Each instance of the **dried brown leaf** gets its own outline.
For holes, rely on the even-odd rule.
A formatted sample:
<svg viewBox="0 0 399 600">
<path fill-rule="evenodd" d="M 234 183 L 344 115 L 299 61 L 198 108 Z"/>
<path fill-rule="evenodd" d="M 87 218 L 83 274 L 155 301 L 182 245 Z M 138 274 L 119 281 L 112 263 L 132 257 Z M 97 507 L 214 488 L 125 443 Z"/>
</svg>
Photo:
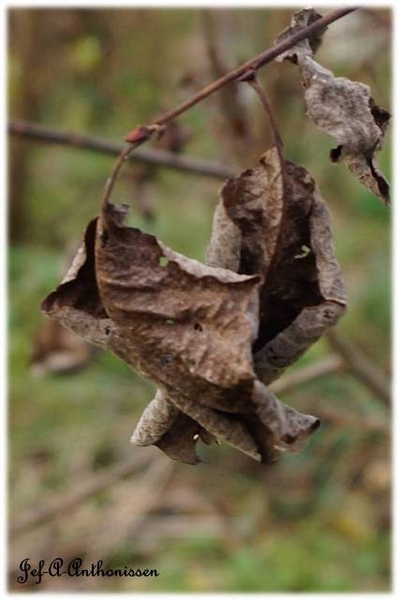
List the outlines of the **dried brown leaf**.
<svg viewBox="0 0 399 600">
<path fill-rule="evenodd" d="M 161 388 L 144 413 L 133 436 L 133 441 L 140 446 L 154 443 L 171 457 L 193 464 L 199 461 L 194 447 L 199 437 L 208 444 L 215 438 L 223 440 L 260 461 L 275 460 L 280 449 L 289 441 L 292 450 L 317 427 L 315 418 L 302 415 L 283 405 L 255 378 L 252 356 L 252 344 L 257 335 L 259 283 L 264 274 L 240 275 L 224 268 L 209 267 L 188 259 L 169 249 L 153 237 L 123 224 L 126 207 L 107 205 L 102 215 L 90 223 L 85 235 L 85 241 L 62 284 L 43 302 L 43 310 L 48 314 L 89 341 L 113 352 L 134 368 L 157 383 Z M 282 190 L 275 164 L 266 164 L 262 168 L 270 177 L 278 206 L 282 205 Z M 258 261 L 274 260 L 272 247 L 260 245 Z M 276 243 L 278 236 L 273 223 L 269 225 L 270 239 Z M 248 253 L 257 251 L 251 240 L 246 240 L 243 245 Z M 259 196 L 265 179 L 259 176 L 257 192 Z"/>
<path fill-rule="evenodd" d="M 251 309 L 252 297 L 258 285 L 258 278 L 238 275 L 223 269 L 213 269 L 181 256 L 162 245 L 153 237 L 120 224 L 125 211 L 122 207 L 111 207 L 103 222 L 91 221 L 85 235 L 85 245 L 80 250 L 64 281 L 42 304 L 43 311 L 89 341 L 113 352 L 146 376 L 151 378 L 166 389 L 179 389 L 179 396 L 192 393 L 199 394 L 204 402 L 228 410 L 247 410 L 245 392 L 251 393 L 254 378 L 251 353 L 251 342 L 254 336 L 250 318 L 245 312 Z M 97 260 L 101 266 L 95 270 L 95 240 L 97 230 Z M 163 414 L 161 422 L 165 417 L 173 427 L 172 418 Z M 203 439 L 209 439 L 200 427 L 199 433 Z M 168 263 L 163 265 L 162 257 L 167 257 Z M 159 444 L 167 444 L 164 438 Z M 186 451 L 182 459 L 188 459 Z M 162 428 L 155 437 L 163 433 Z"/>
<path fill-rule="evenodd" d="M 214 437 L 196 422 L 178 409 L 162 390 L 158 389 L 154 398 L 144 411 L 135 429 L 131 439 L 132 443 L 138 446 L 156 445 L 173 459 L 181 460 L 189 464 L 195 464 L 200 462 L 195 449 L 197 439 L 201 438 L 207 445 L 214 441 Z"/>
<path fill-rule="evenodd" d="M 216 209 L 211 238 L 207 253 L 207 264 L 222 266 L 234 270 L 239 273 L 258 274 L 264 279 L 272 261 L 280 230 L 284 204 L 283 182 L 277 151 L 274 149 L 260 158 L 261 166 L 254 169 L 248 169 L 239 175 L 226 181 L 221 190 L 221 200 Z M 269 160 L 268 156 L 273 156 L 273 160 Z"/>
<path fill-rule="evenodd" d="M 277 60 L 291 60 L 299 65 L 305 90 L 304 94 L 308 115 L 319 128 L 335 138 L 340 146 L 331 151 L 330 156 L 332 162 L 344 161 L 348 168 L 359 180 L 367 188 L 385 204 L 389 206 L 390 200 L 388 183 L 378 168 L 376 162 L 376 154 L 381 148 L 384 134 L 391 115 L 376 104 L 371 96 L 369 86 L 343 77 L 335 77 L 333 73 L 320 65 L 312 58 L 316 47 L 307 39 L 279 56 Z M 309 24 L 309 11 L 301 11 L 294 16 L 296 30 Z M 284 31 L 283 36 L 288 34 Z"/>
<path fill-rule="evenodd" d="M 160 388 L 144 413 L 133 435 L 133 442 L 139 445 L 155 444 L 172 458 L 192 464 L 199 462 L 195 447 L 197 438 L 209 444 L 214 438 L 226 441 L 259 461 L 274 461 L 282 449 L 297 450 L 319 424 L 315 417 L 301 414 L 280 402 L 256 377 L 269 381 L 309 346 L 339 315 L 345 302 L 339 268 L 333 256 L 327 213 L 312 180 L 303 168 L 285 160 L 285 185 L 278 152 L 274 149 L 262 157 L 260 166 L 228 181 L 223 188 L 208 255 L 211 267 L 189 259 L 171 250 L 154 237 L 124 225 L 126 207 L 106 204 L 99 218 L 89 223 L 84 243 L 63 282 L 43 303 L 43 311 L 89 341 L 115 353 L 134 369 L 155 382 Z M 304 243 L 309 244 L 308 251 L 303 254 Z M 252 354 L 257 345 L 262 353 Z"/>
<path fill-rule="evenodd" d="M 326 26 L 303 40 L 299 42 L 277 57 L 276 60 L 280 62 L 286 59 L 296 63 L 298 55 L 313 55 L 321 45 L 323 36 L 328 27 Z M 281 43 L 305 27 L 310 25 L 322 17 L 322 16 L 313 9 L 304 9 L 294 13 L 291 18 L 290 26 L 283 31 L 275 40 L 275 44 Z"/>
<path fill-rule="evenodd" d="M 269 383 L 281 374 L 284 369 L 298 359 L 323 333 L 328 327 L 333 326 L 345 310 L 346 298 L 340 269 L 334 254 L 328 211 L 313 180 L 304 168 L 289 161 L 285 161 L 285 175 L 288 188 L 284 203 L 281 170 L 277 151 L 273 149 L 262 156 L 259 167 L 245 171 L 240 175 L 228 181 L 221 190 L 221 199 L 216 211 L 211 241 L 208 251 L 208 259 L 214 265 L 219 259 L 223 265 L 233 249 L 234 263 L 229 264 L 241 273 L 261 275 L 262 281 L 260 292 L 260 318 L 258 335 L 253 347 L 256 374 L 265 383 Z"/>
<path fill-rule="evenodd" d="M 41 309 L 47 316 L 56 320 L 88 342 L 106 350 L 112 350 L 111 344 L 115 328 L 113 322 L 108 316 L 101 301 L 95 276 L 94 253 L 94 245 L 97 219 L 93 219 L 89 224 L 85 232 L 84 241 L 77 253 L 65 277 L 55 291 L 50 293 L 42 303 Z"/>
<path fill-rule="evenodd" d="M 119 223 L 116 212 L 121 209 L 108 204 L 97 224 L 96 259 L 96 276 L 102 302 L 127 344 L 131 346 L 129 351 L 132 366 L 163 386 L 177 387 L 183 393 L 208 393 L 215 388 L 215 402 L 222 404 L 240 401 L 239 393 L 251 383 L 253 375 L 250 341 L 252 336 L 251 323 L 246 313 L 251 308 L 251 297 L 256 293 L 259 277 L 239 275 L 224 269 L 211 268 L 172 251 L 152 236 Z M 219 389 L 228 390 L 231 397 L 223 399 Z M 233 370 L 227 365 L 235 365 Z"/>
<path fill-rule="evenodd" d="M 151 445 L 158 441 L 168 430 L 172 425 L 176 418 L 178 411 L 173 404 L 166 398 L 164 393 L 158 389 L 153 399 L 143 412 L 139 422 L 136 427 L 131 439 L 132 443 L 138 446 L 144 446 Z"/>
<path fill-rule="evenodd" d="M 196 464 L 201 462 L 196 451 L 196 443 L 199 438 L 209 444 L 213 439 L 197 422 L 181 411 L 177 411 L 176 417 L 173 423 L 168 429 L 154 444 L 172 459 L 191 464 Z"/>
<path fill-rule="evenodd" d="M 319 425 L 319 421 L 315 417 L 302 414 L 284 405 L 259 381 L 254 381 L 252 391 L 246 402 L 247 408 L 245 412 L 232 413 L 216 410 L 205 405 L 193 398 L 178 396 L 172 391 L 170 397 L 175 405 L 179 407 L 181 411 L 188 415 L 216 438 L 225 441 L 255 459 L 264 462 L 272 462 L 277 459 L 280 451 L 284 449 L 298 450 Z"/>
<path fill-rule="evenodd" d="M 284 287 L 284 276 L 291 271 L 297 275 L 296 286 L 306 290 L 313 282 L 317 272 L 319 290 L 312 293 L 318 302 L 314 308 L 307 308 L 309 295 L 303 298 L 303 309 L 298 318 L 273 339 L 276 343 L 267 344 L 258 355 L 257 374 L 267 381 L 275 379 L 287 366 L 293 362 L 336 321 L 343 312 L 346 301 L 340 270 L 333 253 L 328 212 L 315 187 L 314 182 L 303 168 L 287 161 L 285 167 L 287 171 L 291 195 L 288 204 L 283 236 L 279 237 L 283 224 L 283 211 L 284 207 L 282 177 L 277 151 L 273 150 L 262 157 L 261 167 L 245 171 L 242 175 L 227 182 L 221 192 L 222 199 L 216 208 L 211 240 L 207 255 L 208 264 L 230 268 L 245 273 L 258 273 L 264 281 L 268 272 L 272 284 L 262 288 L 261 298 L 266 298 L 275 285 L 280 293 Z M 243 418 L 254 439 L 267 445 L 262 450 L 269 460 L 276 454 L 275 446 L 279 444 L 281 449 L 284 435 L 295 442 L 293 449 L 301 444 L 299 432 L 280 434 L 278 442 L 264 427 L 261 421 L 248 414 Z M 278 414 L 276 421 L 281 424 L 288 415 L 295 415 L 294 422 L 307 425 L 302 430 L 307 436 L 317 421 L 288 409 L 278 412 L 274 404 L 274 413 Z M 313 262 L 305 261 L 304 269 L 298 268 L 298 260 L 307 258 L 311 251 L 305 252 L 303 241 L 308 241 L 311 236 L 315 255 Z M 212 429 L 216 436 L 227 439 L 226 429 Z M 204 417 L 209 429 L 209 416 L 190 412 L 197 420 Z M 186 412 L 194 409 L 185 405 L 185 399 L 180 399 L 180 407 Z M 281 260 L 283 256 L 283 263 L 270 272 L 271 263 Z M 229 444 L 236 445 L 231 436 L 232 424 L 228 423 L 227 428 L 230 433 Z M 247 446 L 244 451 L 241 445 L 242 450 L 255 457 L 256 453 Z M 270 416 L 266 419 L 267 411 L 262 409 L 261 413 L 269 426 Z M 242 444 L 243 434 L 240 430 L 238 436 Z M 220 428 L 220 415 L 216 424 Z"/>
</svg>

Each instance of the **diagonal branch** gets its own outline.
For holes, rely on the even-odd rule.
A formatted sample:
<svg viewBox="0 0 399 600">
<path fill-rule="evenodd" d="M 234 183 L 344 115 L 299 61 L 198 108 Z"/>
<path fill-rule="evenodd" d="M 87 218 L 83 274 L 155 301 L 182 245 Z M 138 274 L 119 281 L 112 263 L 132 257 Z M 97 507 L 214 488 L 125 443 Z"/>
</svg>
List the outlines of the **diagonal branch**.
<svg viewBox="0 0 399 600">
<path fill-rule="evenodd" d="M 326 333 L 327 340 L 336 353 L 342 357 L 346 364 L 346 368 L 360 381 L 368 387 L 375 395 L 379 397 L 386 407 L 391 408 L 391 392 L 389 382 L 385 376 L 363 353 L 360 348 L 346 341 L 334 328 Z"/>
<path fill-rule="evenodd" d="M 352 8 L 341 8 L 331 12 L 294 34 L 286 40 L 263 52 L 210 84 L 206 86 L 191 98 L 182 103 L 175 108 L 163 114 L 153 121 L 149 127 L 166 125 L 165 124 L 183 113 L 231 81 L 238 80 L 246 71 L 253 70 L 255 71 L 269 63 L 278 56 L 297 43 L 337 20 L 358 9 L 354 7 Z M 144 138 L 140 143 L 145 142 Z"/>
<path fill-rule="evenodd" d="M 41 505 L 30 512 L 19 516 L 18 520 L 10 528 L 10 535 L 14 536 L 25 530 L 41 525 L 70 512 L 90 497 L 116 484 L 122 479 L 131 475 L 147 465 L 148 461 L 148 455 L 133 454 L 135 455 L 105 470 L 90 477 L 78 487 L 74 488 L 71 492 L 61 495 L 46 505 Z"/>
<path fill-rule="evenodd" d="M 298 386 L 312 382 L 321 378 L 344 370 L 346 363 L 340 356 L 330 355 L 315 363 L 300 369 L 284 376 L 280 379 L 275 381 L 270 385 L 270 389 L 276 394 L 285 394 Z"/>
<path fill-rule="evenodd" d="M 318 19 L 283 41 L 266 50 L 237 68 L 230 71 L 226 74 L 203 88 L 196 94 L 176 107 L 164 113 L 147 125 L 137 127 L 126 136 L 125 140 L 131 144 L 129 152 L 124 150 L 119 157 L 107 182 L 102 203 L 103 207 L 108 201 L 115 181 L 123 161 L 129 157 L 131 152 L 155 135 L 160 135 L 167 123 L 185 112 L 228 83 L 239 79 L 249 71 L 256 71 L 270 62 L 300 41 L 327 27 L 331 23 L 349 14 L 357 9 L 355 6 L 351 8 L 340 8 Z"/>
</svg>

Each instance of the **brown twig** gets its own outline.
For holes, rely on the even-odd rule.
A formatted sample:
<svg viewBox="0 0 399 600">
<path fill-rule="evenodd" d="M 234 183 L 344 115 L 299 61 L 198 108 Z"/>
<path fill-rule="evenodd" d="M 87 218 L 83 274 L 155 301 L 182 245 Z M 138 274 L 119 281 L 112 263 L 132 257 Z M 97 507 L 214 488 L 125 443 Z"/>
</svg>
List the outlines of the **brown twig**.
<svg viewBox="0 0 399 600">
<path fill-rule="evenodd" d="M 325 334 L 328 341 L 336 354 L 328 357 L 313 365 L 304 368 L 285 376 L 271 384 L 270 388 L 275 394 L 279 394 L 287 392 L 296 387 L 339 371 L 347 372 L 364 384 L 383 401 L 386 406 L 391 407 L 391 395 L 389 383 L 385 376 L 380 372 L 356 346 L 345 341 L 342 337 L 336 330 L 332 329 Z"/>
<path fill-rule="evenodd" d="M 335 10 L 294 34 L 286 40 L 263 52 L 217 80 L 206 86 L 191 98 L 182 103 L 173 109 L 163 114 L 153 121 L 149 127 L 156 125 L 161 126 L 180 115 L 228 83 L 234 80 L 238 80 L 246 71 L 252 70 L 256 71 L 270 62 L 278 56 L 297 43 L 337 20 L 356 10 L 357 6 L 353 8 L 342 8 Z M 144 139 L 140 143 L 146 141 Z"/>
<path fill-rule="evenodd" d="M 105 189 L 103 197 L 101 204 L 103 210 L 107 204 L 109 200 L 111 193 L 116 181 L 119 172 L 124 161 L 127 160 L 131 153 L 132 149 L 128 147 L 123 150 L 120 154 L 112 170 L 110 175 L 107 180 Z"/>
<path fill-rule="evenodd" d="M 296 387 L 313 381 L 322 377 L 330 375 L 344 369 L 346 364 L 341 357 L 331 355 L 324 359 L 323 359 L 316 363 L 293 372 L 272 383 L 269 388 L 276 394 L 286 393 Z"/>
<path fill-rule="evenodd" d="M 134 539 L 137 530 L 162 497 L 166 487 L 175 470 L 177 463 L 162 455 L 157 454 L 139 480 L 135 481 L 134 492 L 129 488 L 120 491 L 122 502 L 119 502 L 117 514 L 114 514 L 115 507 L 110 505 L 104 519 L 92 538 L 91 549 L 93 560 L 101 553 L 106 555 L 110 550 L 128 538 L 129 540 Z M 129 501 L 123 502 L 124 497 Z"/>
<path fill-rule="evenodd" d="M 212 75 L 217 78 L 223 77 L 224 65 L 219 53 L 217 45 L 218 35 L 217 35 L 214 17 L 214 12 L 208 8 L 204 8 L 200 13 L 203 36 L 205 43 L 206 51 L 211 68 Z"/>
<path fill-rule="evenodd" d="M 367 432 L 377 433 L 389 436 L 390 423 L 389 419 L 379 416 L 367 415 L 362 417 L 362 418 L 350 416 L 337 409 L 334 410 L 331 406 L 326 406 L 322 404 L 317 407 L 317 414 L 323 423 L 328 422 L 332 424 L 337 428 L 343 428 L 352 429 L 353 431 L 360 432 L 362 436 Z"/>
<path fill-rule="evenodd" d="M 391 392 L 389 383 L 387 379 L 375 365 L 371 363 L 358 347 L 346 341 L 336 329 L 331 329 L 326 335 L 328 341 L 333 349 L 342 357 L 346 364 L 347 369 L 359 380 L 367 386 L 372 392 L 378 396 L 387 407 L 391 408 Z"/>
<path fill-rule="evenodd" d="M 266 93 L 260 85 L 256 77 L 256 71 L 249 71 L 248 74 L 244 74 L 242 81 L 246 81 L 254 90 L 267 114 L 272 132 L 275 145 L 278 153 L 281 166 L 283 179 L 285 170 L 284 167 L 283 142 L 276 123 L 273 112 Z"/>
<path fill-rule="evenodd" d="M 90 150 L 112 156 L 119 156 L 124 149 L 123 145 L 98 138 L 59 130 L 24 121 L 12 120 L 8 125 L 8 132 L 12 135 L 25 138 L 29 138 L 51 144 L 71 146 L 77 148 Z M 138 150 L 133 154 L 136 162 L 169 168 L 184 172 L 220 179 L 225 179 L 233 176 L 234 172 L 230 169 L 218 164 L 190 157 L 182 157 L 170 152 L 158 150 Z"/>
<path fill-rule="evenodd" d="M 160 134 L 167 123 L 179 116 L 228 83 L 239 79 L 249 71 L 255 72 L 273 60 L 292 46 L 330 24 L 356 10 L 355 8 L 340 8 L 322 17 L 278 44 L 260 54 L 206 86 L 193 96 L 176 107 L 164 113 L 147 125 L 137 127 L 124 138 L 131 144 L 129 149 L 123 151 L 115 164 L 107 183 L 102 203 L 102 207 L 108 202 L 114 184 L 123 161 L 129 157 L 131 152 L 155 135 Z"/>
<path fill-rule="evenodd" d="M 149 458 L 147 454 L 137 454 L 125 461 L 118 464 L 106 471 L 95 475 L 84 483 L 80 488 L 62 496 L 47 505 L 29 513 L 18 517 L 18 521 L 10 528 L 10 534 L 15 535 L 21 532 L 52 520 L 57 517 L 69 512 L 86 500 L 86 499 L 111 486 L 121 479 L 130 475 L 148 463 Z"/>
</svg>

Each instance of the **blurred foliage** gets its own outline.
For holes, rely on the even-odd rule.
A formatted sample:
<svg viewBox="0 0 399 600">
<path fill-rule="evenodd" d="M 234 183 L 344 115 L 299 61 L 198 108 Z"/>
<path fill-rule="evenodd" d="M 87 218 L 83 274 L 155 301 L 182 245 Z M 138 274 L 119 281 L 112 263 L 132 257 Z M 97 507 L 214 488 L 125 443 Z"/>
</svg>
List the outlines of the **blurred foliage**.
<svg viewBox="0 0 399 600">
<path fill-rule="evenodd" d="M 153 579 L 45 579 L 40 588 L 47 591 L 355 592 L 387 591 L 390 583 L 390 431 L 386 406 L 350 374 L 337 373 L 291 390 L 282 399 L 321 418 L 323 426 L 299 456 L 286 456 L 275 466 L 262 466 L 229 447 L 202 448 L 206 462 L 196 467 L 178 464 L 137 523 L 136 501 L 147 473 L 145 467 L 50 522 L 12 537 L 10 544 L 10 587 L 16 590 L 19 560 L 82 556 L 87 563 L 103 558 L 108 568 L 139 567 L 157 568 L 161 576 Z M 132 448 L 128 439 L 143 408 L 151 398 L 154 389 L 113 356 L 98 353 L 87 370 L 71 375 L 34 378 L 29 365 L 33 336 L 43 325 L 39 302 L 58 284 L 71 244 L 77 243 L 86 224 L 95 214 L 114 159 L 71 148 L 40 145 L 30 140 L 10 140 L 9 365 L 9 425 L 10 523 L 72 491 L 99 472 L 138 452 L 157 460 L 157 450 Z M 9 9 L 9 116 L 120 141 L 134 126 L 177 104 L 211 79 L 204 26 L 199 9 L 26 9 Z M 390 371 L 390 213 L 339 165 L 329 164 L 328 153 L 335 142 L 314 128 L 306 117 L 298 72 L 291 64 L 271 64 L 261 72 L 285 145 L 287 157 L 305 165 L 317 180 L 332 213 L 336 250 L 344 272 L 350 307 L 339 330 L 359 346 L 387 376 Z M 150 222 L 140 208 L 135 176 L 142 165 L 126 165 L 112 197 L 132 205 L 131 223 L 157 236 L 178 251 L 202 261 L 210 230 L 219 182 L 201 177 L 152 168 L 145 176 L 144 190 L 156 217 Z M 363 10 L 332 24 L 319 55 L 320 62 L 337 73 L 370 84 L 376 102 L 390 110 L 390 10 Z M 242 89 L 240 98 L 253 138 L 240 165 L 233 147 L 242 142 L 232 134 L 216 94 L 178 119 L 188 133 L 185 153 L 242 168 L 251 165 L 271 141 L 266 120 L 250 90 Z M 230 10 L 212 11 L 220 56 L 228 69 L 264 50 L 289 22 L 289 9 Z M 308 352 L 293 370 L 326 356 L 331 351 L 323 339 Z M 379 159 L 384 174 L 390 175 L 390 136 Z M 105 551 L 101 539 L 112 535 Z"/>
</svg>

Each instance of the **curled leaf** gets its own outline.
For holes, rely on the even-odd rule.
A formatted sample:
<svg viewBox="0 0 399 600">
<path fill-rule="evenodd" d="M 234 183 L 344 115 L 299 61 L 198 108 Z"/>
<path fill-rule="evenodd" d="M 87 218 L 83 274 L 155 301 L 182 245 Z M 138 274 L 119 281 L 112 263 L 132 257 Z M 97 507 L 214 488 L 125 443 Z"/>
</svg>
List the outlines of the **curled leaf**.
<svg viewBox="0 0 399 600">
<path fill-rule="evenodd" d="M 271 382 L 302 355 L 323 333 L 327 328 L 335 324 L 345 310 L 346 298 L 341 271 L 333 251 L 329 214 L 314 181 L 304 168 L 286 160 L 284 164 L 288 191 L 284 196 L 280 163 L 277 151 L 273 149 L 262 156 L 260 167 L 246 170 L 240 175 L 226 182 L 221 191 L 221 198 L 215 214 L 213 233 L 208 251 L 208 259 L 212 264 L 229 256 L 229 250 L 233 249 L 235 269 L 240 273 L 257 274 L 263 279 L 259 297 L 259 322 L 258 335 L 253 345 L 254 363 L 257 376 L 266 384 Z"/>
<path fill-rule="evenodd" d="M 286 160 L 282 166 L 277 150 L 273 149 L 262 157 L 260 166 L 226 182 L 222 190 L 206 265 L 180 255 L 152 236 L 125 225 L 126 206 L 105 204 L 99 217 L 91 222 L 86 230 L 84 243 L 62 283 L 42 304 L 43 311 L 89 341 L 113 352 L 140 373 L 160 386 L 154 399 L 144 412 L 132 437 L 136 445 L 155 444 L 172 458 L 192 464 L 197 464 L 196 441 L 223 440 L 263 463 L 273 461 L 283 449 L 297 451 L 319 423 L 315 417 L 304 415 L 281 403 L 260 381 L 268 382 L 290 364 L 338 318 L 344 308 L 345 299 L 339 268 L 333 256 L 327 213 L 313 181 L 303 168 Z"/>
<path fill-rule="evenodd" d="M 310 434 L 320 426 L 320 422 L 317 418 L 310 415 L 305 415 L 286 405 L 279 401 L 269 389 L 260 382 L 256 382 L 254 388 L 253 399 L 257 407 L 257 413 L 262 423 L 267 423 L 271 439 L 268 444 L 275 450 L 287 450 L 296 451 L 300 450 L 307 440 Z"/>
<path fill-rule="evenodd" d="M 240 402 L 240 392 L 254 379 L 250 343 L 252 332 L 247 312 L 251 307 L 251 299 L 258 286 L 259 277 L 239 275 L 224 269 L 211 268 L 174 252 L 150 235 L 119 223 L 120 206 L 107 205 L 97 224 L 96 249 L 96 277 L 102 302 L 127 344 L 131 346 L 132 366 L 161 385 L 177 387 L 184 393 L 207 393 L 215 387 L 215 401 L 224 402 L 219 393 L 220 388 L 231 392 L 230 402 Z"/>
<path fill-rule="evenodd" d="M 304 94 L 308 115 L 320 129 L 334 137 L 339 145 L 329 153 L 332 162 L 344 161 L 348 168 L 360 181 L 366 187 L 386 205 L 390 204 L 389 185 L 376 165 L 376 155 L 382 146 L 382 142 L 390 117 L 388 112 L 377 105 L 371 96 L 369 86 L 343 77 L 335 77 L 333 73 L 320 65 L 314 60 L 313 55 L 316 49 L 309 39 L 282 53 L 278 60 L 286 59 L 296 63 L 300 69 L 305 90 Z M 294 15 L 295 28 L 301 28 L 309 24 L 309 11 L 301 11 Z"/>
<path fill-rule="evenodd" d="M 178 412 L 174 405 L 167 399 L 162 391 L 158 389 L 153 399 L 144 411 L 131 438 L 132 443 L 138 446 L 145 446 L 153 444 L 159 440 L 169 429 L 175 420 Z"/>
<path fill-rule="evenodd" d="M 179 396 L 199 394 L 205 404 L 230 411 L 247 410 L 246 397 L 251 392 L 254 378 L 251 351 L 251 341 L 254 337 L 253 326 L 247 312 L 251 310 L 253 294 L 257 287 L 259 278 L 238 275 L 224 269 L 213 269 L 175 253 L 150 236 L 121 224 L 126 208 L 109 206 L 104 215 L 90 223 L 85 235 L 85 242 L 62 284 L 42 304 L 43 311 L 89 341 L 113 352 L 134 368 L 171 392 L 177 389 Z M 172 414 L 167 417 L 168 423 L 173 427 Z M 166 431 L 161 428 L 154 438 Z M 164 413 L 160 417 L 161 423 L 166 418 Z"/>
</svg>

